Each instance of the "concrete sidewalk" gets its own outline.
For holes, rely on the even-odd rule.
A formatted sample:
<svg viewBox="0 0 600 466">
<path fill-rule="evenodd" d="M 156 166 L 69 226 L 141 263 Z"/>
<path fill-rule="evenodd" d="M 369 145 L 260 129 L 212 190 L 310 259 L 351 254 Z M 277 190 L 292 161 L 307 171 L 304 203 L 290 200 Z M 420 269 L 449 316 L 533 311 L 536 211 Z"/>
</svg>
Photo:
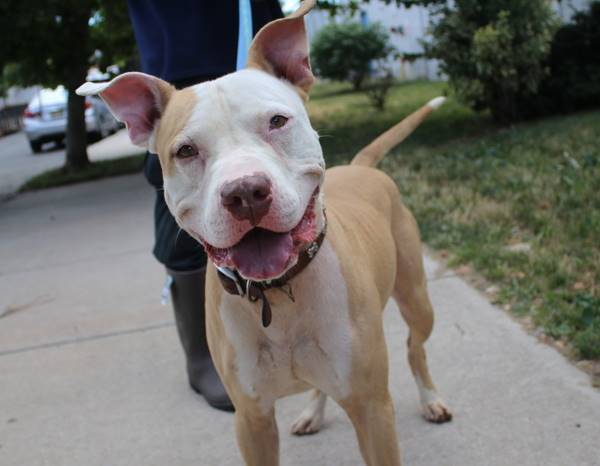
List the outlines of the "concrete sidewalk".
<svg viewBox="0 0 600 466">
<path fill-rule="evenodd" d="M 136 175 L 23 195 L 0 206 L 0 463 L 4 466 L 29 465 L 78 466 L 193 465 L 224 466 L 242 464 L 234 439 L 233 416 L 209 409 L 186 385 L 183 363 L 170 308 L 160 306 L 158 301 L 164 273 L 151 256 L 153 191 Z M 390 384 L 397 411 L 397 423 L 404 466 L 598 466 L 600 462 L 600 393 L 589 386 L 588 378 L 549 347 L 539 344 L 500 310 L 490 305 L 479 293 L 428 258 L 429 289 L 437 314 L 436 330 L 428 345 L 432 374 L 455 415 L 453 423 L 439 426 L 426 423 L 420 417 L 416 390 L 405 359 L 406 328 L 393 304 L 389 303 L 385 323 L 391 362 Z M 289 426 L 308 398 L 304 395 L 283 400 L 278 404 L 282 465 L 362 465 L 354 434 L 345 414 L 331 402 L 327 406 L 324 430 L 313 437 L 295 438 L 288 434 Z"/>
</svg>

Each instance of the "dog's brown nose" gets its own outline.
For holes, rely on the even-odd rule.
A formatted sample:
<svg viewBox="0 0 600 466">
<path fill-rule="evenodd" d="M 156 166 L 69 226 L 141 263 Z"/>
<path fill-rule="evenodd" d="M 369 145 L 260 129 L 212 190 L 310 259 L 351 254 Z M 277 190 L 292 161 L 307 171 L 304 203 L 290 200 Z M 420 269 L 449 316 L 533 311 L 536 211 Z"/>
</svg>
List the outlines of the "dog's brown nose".
<svg viewBox="0 0 600 466">
<path fill-rule="evenodd" d="M 221 193 L 221 200 L 224 207 L 238 220 L 249 220 L 252 225 L 257 225 L 267 213 L 272 202 L 271 189 L 271 182 L 265 173 L 255 173 L 255 174 L 242 177 L 226 183 L 222 188 Z"/>
</svg>

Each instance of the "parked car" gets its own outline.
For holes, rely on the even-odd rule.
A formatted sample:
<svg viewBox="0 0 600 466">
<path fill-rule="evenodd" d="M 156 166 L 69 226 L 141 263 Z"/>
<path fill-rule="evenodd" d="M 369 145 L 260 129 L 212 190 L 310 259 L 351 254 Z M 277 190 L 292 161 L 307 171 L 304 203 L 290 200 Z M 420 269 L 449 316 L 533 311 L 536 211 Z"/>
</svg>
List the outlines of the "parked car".
<svg viewBox="0 0 600 466">
<path fill-rule="evenodd" d="M 25 108 L 23 115 L 23 128 L 33 152 L 40 153 L 43 143 L 52 142 L 60 143 L 65 139 L 67 122 L 67 91 L 62 85 L 54 89 L 41 89 Z M 112 115 L 102 100 L 95 96 L 86 97 L 85 106 L 85 118 L 88 135 L 103 138 L 120 128 L 120 124 Z"/>
</svg>

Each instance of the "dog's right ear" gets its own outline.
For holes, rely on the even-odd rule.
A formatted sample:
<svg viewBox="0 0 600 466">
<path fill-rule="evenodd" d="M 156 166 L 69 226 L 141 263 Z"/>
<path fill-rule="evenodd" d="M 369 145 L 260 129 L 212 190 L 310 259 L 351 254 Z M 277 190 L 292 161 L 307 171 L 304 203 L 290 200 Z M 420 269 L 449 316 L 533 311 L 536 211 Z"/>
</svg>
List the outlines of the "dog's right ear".
<svg viewBox="0 0 600 466">
<path fill-rule="evenodd" d="M 109 109 L 116 119 L 126 124 L 132 143 L 154 152 L 154 133 L 158 122 L 175 88 L 161 79 L 140 72 L 129 72 L 119 76 L 108 82 L 99 83 L 87 82 L 77 89 L 76 93 L 83 96 L 98 94 L 106 103 Z"/>
</svg>

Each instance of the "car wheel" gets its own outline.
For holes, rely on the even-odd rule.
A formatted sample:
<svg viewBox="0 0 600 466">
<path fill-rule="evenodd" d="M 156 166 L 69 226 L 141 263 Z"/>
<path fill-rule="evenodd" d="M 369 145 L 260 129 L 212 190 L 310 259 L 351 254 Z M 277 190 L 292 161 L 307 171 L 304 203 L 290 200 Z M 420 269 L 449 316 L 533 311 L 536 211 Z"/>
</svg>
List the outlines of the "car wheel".
<svg viewBox="0 0 600 466">
<path fill-rule="evenodd" d="M 42 150 L 42 143 L 38 141 L 29 141 L 30 147 L 33 153 L 40 153 Z"/>
</svg>

